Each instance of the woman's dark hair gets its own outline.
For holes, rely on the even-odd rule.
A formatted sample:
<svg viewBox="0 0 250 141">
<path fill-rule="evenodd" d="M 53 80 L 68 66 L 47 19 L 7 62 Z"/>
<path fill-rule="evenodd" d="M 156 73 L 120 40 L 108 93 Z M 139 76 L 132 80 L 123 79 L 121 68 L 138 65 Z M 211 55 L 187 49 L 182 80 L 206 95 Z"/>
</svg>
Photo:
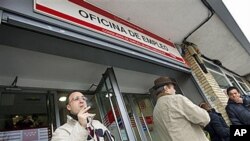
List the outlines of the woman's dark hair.
<svg viewBox="0 0 250 141">
<path fill-rule="evenodd" d="M 239 89 L 238 88 L 234 86 L 231 86 L 227 88 L 227 95 L 229 95 L 229 92 L 234 89 L 238 91 L 236 92 L 239 92 Z"/>
</svg>

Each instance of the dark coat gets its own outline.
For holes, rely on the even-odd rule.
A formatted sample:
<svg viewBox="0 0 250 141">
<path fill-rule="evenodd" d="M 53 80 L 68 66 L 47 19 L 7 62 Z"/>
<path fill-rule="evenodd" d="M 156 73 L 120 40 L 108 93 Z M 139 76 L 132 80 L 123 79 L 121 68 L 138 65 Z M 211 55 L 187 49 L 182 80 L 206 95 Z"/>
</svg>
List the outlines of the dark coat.
<svg viewBox="0 0 250 141">
<path fill-rule="evenodd" d="M 229 99 L 228 101 L 228 105 L 226 106 L 226 110 L 229 117 L 232 123 L 232 125 L 250 125 L 250 107 L 249 109 L 250 102 L 250 98 L 249 96 L 245 96 L 241 98 L 243 98 L 243 104 L 240 104 L 233 101 Z"/>
<path fill-rule="evenodd" d="M 214 109 L 210 109 L 212 110 L 208 111 L 210 118 L 211 119 L 209 123 L 204 129 L 209 133 L 211 140 L 212 141 L 229 141 L 230 139 L 230 130 L 228 126 L 220 113 L 217 113 Z"/>
</svg>

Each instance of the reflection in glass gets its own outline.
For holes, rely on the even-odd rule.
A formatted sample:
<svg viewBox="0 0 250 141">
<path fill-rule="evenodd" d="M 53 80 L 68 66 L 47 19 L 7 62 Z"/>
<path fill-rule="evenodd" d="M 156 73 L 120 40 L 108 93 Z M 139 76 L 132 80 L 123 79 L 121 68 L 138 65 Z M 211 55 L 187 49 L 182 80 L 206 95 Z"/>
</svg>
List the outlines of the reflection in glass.
<svg viewBox="0 0 250 141">
<path fill-rule="evenodd" d="M 0 140 L 7 140 L 10 138 L 14 138 L 17 140 L 30 140 L 32 139 L 37 140 L 42 137 L 47 140 L 51 137 L 51 133 L 50 118 L 54 115 L 49 115 L 47 102 L 48 100 L 48 94 L 44 94 L 17 92 L 2 92 L 0 102 L 0 136 Z M 33 132 L 32 136 L 24 136 L 32 131 Z M 12 133 L 15 129 L 15 134 Z"/>
<path fill-rule="evenodd" d="M 117 141 L 128 141 L 128 139 L 126 131 L 124 126 L 124 122 L 122 120 L 121 114 L 119 109 L 118 106 L 116 98 L 111 85 L 109 77 L 108 79 L 107 77 L 103 84 L 101 84 L 101 89 L 97 91 L 96 96 L 98 103 L 99 103 L 98 106 L 100 109 L 101 114 L 101 118 L 103 123 L 110 131 Z"/>
<path fill-rule="evenodd" d="M 140 94 L 123 94 L 125 101 L 126 106 L 128 111 L 132 127 L 135 135 L 138 141 L 144 141 L 143 139 L 144 135 L 146 139 L 144 140 L 150 141 L 154 141 L 159 140 L 154 131 L 153 124 L 153 107 L 152 99 L 150 95 Z M 139 122 L 140 123 L 137 123 L 136 118 L 138 118 Z M 133 103 L 131 103 L 129 99 L 131 99 Z M 140 133 L 141 130 L 144 133 Z"/>
</svg>

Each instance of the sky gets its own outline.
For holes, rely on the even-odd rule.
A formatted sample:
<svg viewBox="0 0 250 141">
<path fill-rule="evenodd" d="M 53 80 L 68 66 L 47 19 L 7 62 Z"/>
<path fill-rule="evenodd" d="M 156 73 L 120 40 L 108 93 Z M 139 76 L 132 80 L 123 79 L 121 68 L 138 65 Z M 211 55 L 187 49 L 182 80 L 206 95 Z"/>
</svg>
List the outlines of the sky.
<svg viewBox="0 0 250 141">
<path fill-rule="evenodd" d="M 250 42 L 250 10 L 249 5 L 250 7 L 250 0 L 222 0 L 231 14 L 234 18 L 237 23 L 248 40 Z"/>
</svg>

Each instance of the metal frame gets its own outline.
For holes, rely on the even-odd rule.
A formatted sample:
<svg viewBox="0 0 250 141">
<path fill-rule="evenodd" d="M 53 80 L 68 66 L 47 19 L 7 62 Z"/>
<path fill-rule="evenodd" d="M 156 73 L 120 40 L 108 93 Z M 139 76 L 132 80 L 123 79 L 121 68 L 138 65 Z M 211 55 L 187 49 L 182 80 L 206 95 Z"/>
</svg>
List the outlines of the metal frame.
<svg viewBox="0 0 250 141">
<path fill-rule="evenodd" d="M 228 76 L 231 77 L 233 79 L 233 81 L 235 81 L 236 84 L 242 93 L 242 94 L 246 95 L 246 93 L 245 91 L 239 83 L 235 78 L 234 76 L 228 74 L 225 75 L 228 77 Z M 231 83 L 232 84 L 232 83 Z M 233 86 L 233 85 L 232 86 Z"/>
<path fill-rule="evenodd" d="M 218 67 L 218 69 L 222 72 L 218 72 L 214 70 L 207 67 L 208 70 L 220 75 L 224 76 L 226 80 L 229 84 L 231 86 L 233 86 L 231 82 L 228 77 L 228 76 L 232 78 L 235 82 L 238 87 L 239 87 L 240 91 L 244 94 L 246 94 L 245 90 L 244 90 L 237 80 L 234 75 L 228 72 L 226 72 L 222 69 L 220 69 L 222 68 L 218 66 L 210 63 L 209 61 L 205 61 L 208 63 L 217 67 Z"/>
<path fill-rule="evenodd" d="M 53 122 L 54 124 L 53 115 L 53 110 L 52 112 L 53 106 L 54 106 L 56 105 L 52 105 L 52 100 L 54 103 L 54 99 L 51 99 L 51 95 L 55 96 L 49 92 L 47 92 L 46 97 L 46 107 L 48 115 L 47 117 L 48 119 L 48 123 L 51 128 L 51 131 L 53 134 L 54 128 Z"/>
<path fill-rule="evenodd" d="M 95 96 L 97 103 L 97 108 L 98 106 L 100 110 L 99 110 L 101 118 L 102 119 L 104 119 L 105 114 L 104 114 L 103 110 L 104 112 L 103 106 L 101 106 L 101 101 L 99 97 Z M 102 78 L 98 85 L 96 90 L 95 91 L 96 94 L 99 90 L 100 92 L 104 84 L 104 79 L 102 76 Z M 104 122 L 103 120 L 102 122 Z"/>
<path fill-rule="evenodd" d="M 121 113 L 121 116 L 124 123 L 125 128 L 127 132 L 128 137 L 130 141 L 136 141 L 135 137 L 132 135 L 134 135 L 132 129 L 132 127 L 129 120 L 129 116 L 128 116 L 124 101 L 120 92 L 119 86 L 118 86 L 116 78 L 114 72 L 113 68 L 108 68 L 107 71 L 107 75 L 109 76 L 111 85 L 112 87 L 117 100 L 118 105 L 119 105 L 118 107 Z"/>
<path fill-rule="evenodd" d="M 129 140 L 130 141 L 136 141 L 136 139 L 133 133 L 131 123 L 130 125 L 129 117 L 127 113 L 127 111 L 125 107 L 125 104 L 119 89 L 116 78 L 114 73 L 113 68 L 107 68 L 107 69 L 103 75 L 103 76 L 96 90 L 96 92 L 101 91 L 102 87 L 105 85 L 106 90 L 109 91 L 106 80 L 108 80 L 115 95 L 117 102 L 118 106 L 124 126 L 126 130 L 127 136 Z M 115 119 L 118 129 L 121 139 L 122 140 L 121 132 L 118 123 L 117 118 L 115 112 L 115 108 L 114 110 L 113 104 L 111 100 L 111 99 L 110 95 L 109 98 L 113 114 L 115 117 Z M 100 105 L 101 101 L 99 97 L 96 97 L 98 107 L 101 109 L 100 112 L 101 118 L 102 116 L 102 120 L 104 116 L 105 116 L 103 110 L 103 106 Z"/>
<path fill-rule="evenodd" d="M 140 138 L 144 141 L 148 141 L 144 132 L 143 129 L 142 125 L 140 121 L 139 115 L 137 114 L 135 109 L 135 105 L 133 101 L 131 96 L 133 95 L 129 96 L 127 96 L 125 97 L 129 100 L 127 101 L 132 105 L 130 106 L 132 111 L 135 122 L 138 129 Z M 145 122 L 145 126 L 148 126 L 146 124 Z M 148 131 L 148 128 L 147 129 Z"/>
<path fill-rule="evenodd" d="M 60 125 L 59 109 L 58 104 L 58 98 L 57 91 L 52 91 L 49 93 L 52 93 L 54 97 L 54 106 L 55 116 L 56 120 L 55 118 L 56 122 L 56 127 L 57 129 Z"/>
<path fill-rule="evenodd" d="M 96 89 L 95 93 L 102 92 L 102 88 L 105 87 L 107 92 L 109 93 L 109 89 L 106 83 L 106 81 L 108 78 L 106 74 L 107 70 L 106 70 L 102 77 L 102 78 L 99 84 L 98 85 L 97 89 Z M 100 105 L 103 105 L 101 99 L 101 97 L 97 96 L 96 95 L 97 105 L 99 108 L 100 115 L 103 123 L 104 123 L 104 120 L 103 120 L 105 116 L 104 111 L 104 110 L 103 106 Z M 118 129 L 120 139 L 122 140 L 121 133 L 117 119 L 114 108 L 110 95 L 108 95 L 109 100 L 111 107 L 111 109 L 115 119 L 116 125 Z"/>
<path fill-rule="evenodd" d="M 226 75 L 228 74 L 225 74 L 222 70 L 222 73 L 216 71 L 209 68 L 208 69 L 208 70 L 219 75 L 223 76 L 226 80 L 229 85 L 232 86 L 232 84 Z M 211 75 L 214 77 L 212 74 Z M 220 69 L 220 68 L 219 67 L 219 69 Z"/>
<path fill-rule="evenodd" d="M 0 23 L 1 25 L 2 21 L 3 12 L 0 8 Z"/>
<path fill-rule="evenodd" d="M 111 107 L 112 113 L 113 113 L 117 128 L 118 128 L 118 131 L 120 135 L 120 139 L 122 140 L 122 136 L 121 131 L 119 127 L 119 124 L 118 119 L 116 115 L 114 105 L 112 101 L 111 96 L 108 94 L 110 94 L 110 90 L 107 84 L 107 80 L 109 80 L 109 77 L 108 76 L 104 76 L 104 84 L 106 89 L 108 93 L 107 92 L 109 100 Z"/>
<path fill-rule="evenodd" d="M 239 84 L 240 86 L 241 86 L 245 93 L 247 93 L 247 91 L 245 91 L 245 89 L 240 85 L 240 83 L 246 86 L 245 87 L 247 87 L 248 91 L 250 91 L 250 89 L 247 84 L 243 81 L 243 79 L 240 77 L 235 75 L 232 75 Z M 238 79 L 240 79 L 239 81 Z M 239 78 L 237 79 L 237 78 Z M 240 80 L 241 80 L 241 81 Z"/>
</svg>

